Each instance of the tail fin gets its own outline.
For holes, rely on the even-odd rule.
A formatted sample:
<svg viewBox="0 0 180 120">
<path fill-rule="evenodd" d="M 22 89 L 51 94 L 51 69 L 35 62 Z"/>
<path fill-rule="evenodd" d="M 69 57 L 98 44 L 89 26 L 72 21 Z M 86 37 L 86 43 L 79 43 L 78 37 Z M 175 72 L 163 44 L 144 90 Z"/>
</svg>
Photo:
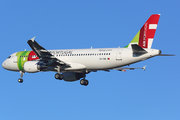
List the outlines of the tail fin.
<svg viewBox="0 0 180 120">
<path fill-rule="evenodd" d="M 153 41 L 155 33 L 157 26 L 159 20 L 160 14 L 154 14 L 149 17 L 149 18 L 138 32 L 133 39 L 126 47 L 127 48 L 131 48 L 131 44 L 138 44 L 140 47 L 145 48 L 151 48 Z"/>
</svg>

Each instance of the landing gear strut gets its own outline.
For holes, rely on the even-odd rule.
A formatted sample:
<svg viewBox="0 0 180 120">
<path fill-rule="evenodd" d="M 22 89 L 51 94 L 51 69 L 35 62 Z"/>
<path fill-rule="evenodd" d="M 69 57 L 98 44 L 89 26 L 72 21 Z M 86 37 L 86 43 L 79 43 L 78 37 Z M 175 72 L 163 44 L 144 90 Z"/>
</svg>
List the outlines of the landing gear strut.
<svg viewBox="0 0 180 120">
<path fill-rule="evenodd" d="M 84 73 L 83 77 L 80 81 L 80 84 L 86 86 L 89 84 L 89 81 L 85 79 L 86 75 L 88 72 L 87 72 L 85 73 Z"/>
<path fill-rule="evenodd" d="M 20 71 L 21 76 L 20 74 L 21 78 L 18 79 L 18 82 L 21 83 L 23 82 L 23 78 L 22 80 L 23 74 L 26 72 Z"/>
<path fill-rule="evenodd" d="M 55 79 L 63 80 L 61 79 L 63 79 L 63 75 L 61 74 L 59 73 L 61 73 L 60 70 L 60 66 L 57 66 L 57 71 L 59 72 L 55 74 Z"/>
</svg>

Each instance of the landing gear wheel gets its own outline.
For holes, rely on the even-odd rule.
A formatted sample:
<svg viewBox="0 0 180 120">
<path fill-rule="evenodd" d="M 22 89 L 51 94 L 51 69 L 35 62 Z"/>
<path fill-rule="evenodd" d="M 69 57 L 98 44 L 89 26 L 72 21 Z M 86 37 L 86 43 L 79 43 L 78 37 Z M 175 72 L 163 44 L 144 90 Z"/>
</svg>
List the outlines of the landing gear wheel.
<svg viewBox="0 0 180 120">
<path fill-rule="evenodd" d="M 64 79 L 63 78 L 63 75 L 61 73 L 59 79 L 60 80 Z"/>
<path fill-rule="evenodd" d="M 87 80 L 85 80 L 85 84 L 83 85 L 87 86 L 89 83 L 89 81 Z"/>
<path fill-rule="evenodd" d="M 55 74 L 55 79 L 63 80 L 61 79 L 63 79 L 63 75 L 58 73 Z"/>
<path fill-rule="evenodd" d="M 85 81 L 83 78 L 81 81 L 80 79 L 80 84 L 83 85 L 84 85 Z"/>
<path fill-rule="evenodd" d="M 81 81 L 80 79 L 80 84 L 86 86 L 90 83 L 88 82 L 90 81 L 83 79 Z"/>
<path fill-rule="evenodd" d="M 23 81 L 23 79 L 19 78 L 18 81 L 20 83 L 24 82 Z"/>
<path fill-rule="evenodd" d="M 57 73 L 55 75 L 55 79 L 59 79 L 60 75 L 61 74 Z"/>
</svg>

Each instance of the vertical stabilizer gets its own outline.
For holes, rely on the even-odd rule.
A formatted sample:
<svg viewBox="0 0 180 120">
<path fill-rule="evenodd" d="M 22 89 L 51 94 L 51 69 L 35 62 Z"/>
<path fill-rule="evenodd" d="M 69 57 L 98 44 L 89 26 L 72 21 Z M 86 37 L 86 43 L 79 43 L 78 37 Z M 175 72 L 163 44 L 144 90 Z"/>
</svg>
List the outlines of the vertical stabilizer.
<svg viewBox="0 0 180 120">
<path fill-rule="evenodd" d="M 156 30 L 158 23 L 160 15 L 161 14 L 154 14 L 149 17 L 149 18 L 138 32 L 132 40 L 126 47 L 129 48 L 131 48 L 131 44 L 138 44 L 140 47 L 145 48 L 151 48 L 153 41 Z"/>
</svg>

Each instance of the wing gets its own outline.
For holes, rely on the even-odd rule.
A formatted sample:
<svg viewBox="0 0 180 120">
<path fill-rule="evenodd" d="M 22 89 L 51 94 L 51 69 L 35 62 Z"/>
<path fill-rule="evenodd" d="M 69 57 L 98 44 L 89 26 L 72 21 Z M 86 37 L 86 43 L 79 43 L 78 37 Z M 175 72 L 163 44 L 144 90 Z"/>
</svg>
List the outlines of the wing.
<svg viewBox="0 0 180 120">
<path fill-rule="evenodd" d="M 47 64 L 45 65 L 55 66 L 59 65 L 64 66 L 69 66 L 69 64 L 63 61 L 58 59 L 55 57 L 49 52 L 44 48 L 37 43 L 34 39 L 35 39 L 35 37 L 31 39 L 27 41 L 27 42 L 32 49 L 40 59 L 40 61 L 44 61 L 43 62 Z"/>
</svg>

